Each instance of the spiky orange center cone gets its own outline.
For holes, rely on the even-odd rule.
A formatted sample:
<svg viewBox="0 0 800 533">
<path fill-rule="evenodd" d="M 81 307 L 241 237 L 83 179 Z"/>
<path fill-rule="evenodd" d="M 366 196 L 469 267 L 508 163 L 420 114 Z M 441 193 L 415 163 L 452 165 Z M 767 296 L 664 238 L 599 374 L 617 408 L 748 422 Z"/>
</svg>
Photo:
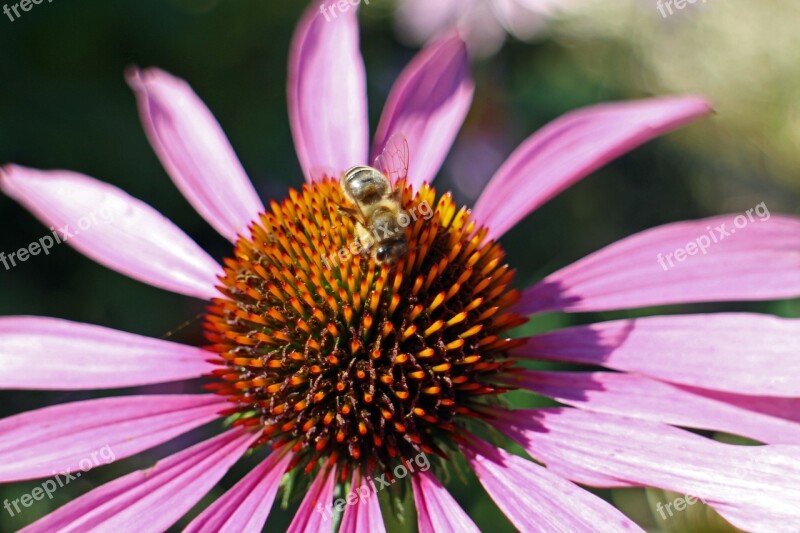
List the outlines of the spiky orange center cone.
<svg viewBox="0 0 800 533">
<path fill-rule="evenodd" d="M 239 238 L 233 259 L 226 259 L 222 290 L 227 297 L 213 300 L 205 323 L 212 350 L 221 355 L 211 390 L 231 397 L 241 415 L 236 423 L 256 427 L 264 433 L 259 444 L 293 444 L 297 465 L 313 469 L 322 457 L 347 469 L 386 470 L 421 453 L 440 452 L 443 443 L 457 439 L 463 428 L 458 421 L 481 416 L 474 408 L 502 390 L 490 380 L 514 366 L 507 353 L 517 343 L 501 334 L 526 320 L 506 310 L 518 299 L 518 292 L 509 288 L 515 272 L 503 263 L 504 252 L 496 242 L 485 242 L 486 230 L 477 228 L 467 209 L 457 209 L 449 193 L 436 200 L 435 190 L 425 185 L 416 194 L 401 182 L 402 204 L 411 222 L 405 230 L 410 250 L 394 266 L 380 265 L 366 255 L 350 254 L 356 240 L 353 222 L 339 213 L 338 206 L 347 205 L 338 182 L 327 180 L 292 191 L 283 203 L 272 202 L 270 210 L 251 226 L 252 238 Z"/>
</svg>

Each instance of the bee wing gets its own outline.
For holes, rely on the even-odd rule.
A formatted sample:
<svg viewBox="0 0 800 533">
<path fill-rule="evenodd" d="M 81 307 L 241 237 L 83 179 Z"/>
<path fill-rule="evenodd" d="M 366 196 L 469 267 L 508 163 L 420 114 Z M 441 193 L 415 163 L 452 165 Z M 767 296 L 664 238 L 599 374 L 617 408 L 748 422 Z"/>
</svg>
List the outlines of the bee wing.
<svg viewBox="0 0 800 533">
<path fill-rule="evenodd" d="M 407 177 L 408 173 L 410 156 L 409 153 L 409 145 L 405 136 L 401 133 L 394 133 L 387 141 L 381 154 L 376 158 L 373 166 L 379 170 L 387 176 L 392 184 Z"/>
<path fill-rule="evenodd" d="M 336 208 L 339 213 L 349 217 L 362 224 L 362 225 L 367 224 L 363 213 L 357 204 L 354 203 L 355 207 L 351 207 L 339 205 Z"/>
</svg>

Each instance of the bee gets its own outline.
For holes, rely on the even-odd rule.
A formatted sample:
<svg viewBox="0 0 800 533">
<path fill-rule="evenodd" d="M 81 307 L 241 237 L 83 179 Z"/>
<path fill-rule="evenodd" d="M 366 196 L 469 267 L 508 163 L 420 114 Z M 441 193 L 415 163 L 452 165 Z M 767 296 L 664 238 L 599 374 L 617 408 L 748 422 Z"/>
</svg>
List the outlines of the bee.
<svg viewBox="0 0 800 533">
<path fill-rule="evenodd" d="M 381 155 L 376 158 L 374 167 L 364 166 L 355 166 L 346 171 L 339 182 L 345 197 L 355 208 L 340 206 L 340 211 L 354 219 L 357 237 L 363 250 L 379 264 L 394 264 L 408 249 L 405 233 L 405 226 L 400 221 L 404 212 L 401 203 L 401 190 L 393 188 L 395 184 L 407 176 L 409 161 L 408 142 L 402 134 L 395 134 L 388 141 Z"/>
</svg>

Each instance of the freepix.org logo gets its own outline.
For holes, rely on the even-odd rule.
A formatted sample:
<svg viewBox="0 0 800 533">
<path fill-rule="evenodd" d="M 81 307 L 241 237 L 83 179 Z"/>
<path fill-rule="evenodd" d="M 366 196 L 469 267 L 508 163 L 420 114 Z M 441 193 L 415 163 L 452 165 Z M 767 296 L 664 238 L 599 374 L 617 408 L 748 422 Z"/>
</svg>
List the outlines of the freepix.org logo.
<svg viewBox="0 0 800 533">
<path fill-rule="evenodd" d="M 54 492 L 80 477 L 82 473 L 88 472 L 93 468 L 102 464 L 109 464 L 115 461 L 116 456 L 108 444 L 97 450 L 93 451 L 77 463 L 81 471 L 73 472 L 70 467 L 58 472 L 53 471 L 54 477 L 46 480 L 29 492 L 13 500 L 5 499 L 2 505 L 12 518 L 22 512 L 26 508 L 31 507 L 34 501 L 41 501 L 46 496 L 52 500 Z"/>
<path fill-rule="evenodd" d="M 21 17 L 23 15 L 19 11 L 28 12 L 33 8 L 33 5 L 37 5 L 43 3 L 44 0 L 21 0 L 20 2 L 9 5 L 5 4 L 3 7 L 3 13 L 13 22 Z M 52 3 L 53 0 L 47 0 L 47 3 Z"/>
<path fill-rule="evenodd" d="M 324 15 L 325 20 L 329 22 L 336 19 L 340 13 L 344 13 L 357 6 L 363 1 L 361 0 L 339 0 L 335 2 L 330 2 L 330 6 L 323 3 L 320 7 L 320 12 Z M 364 5 L 369 5 L 369 0 L 363 0 Z"/>
<path fill-rule="evenodd" d="M 689 4 L 702 3 L 706 3 L 707 0 L 658 0 L 656 6 L 664 19 L 674 14 L 673 6 L 677 10 L 682 10 Z"/>
<path fill-rule="evenodd" d="M 19 262 L 24 262 L 32 257 L 40 254 L 49 255 L 50 251 L 55 245 L 67 242 L 71 239 L 99 224 L 110 224 L 113 220 L 113 214 L 110 210 L 101 208 L 80 218 L 76 221 L 76 228 L 68 224 L 58 228 L 50 227 L 51 233 L 14 252 L 7 253 L 0 251 L 0 261 L 6 270 L 16 267 Z"/>
<path fill-rule="evenodd" d="M 341 513 L 345 506 L 349 506 L 366 503 L 372 496 L 376 496 L 379 492 L 387 488 L 409 475 L 417 472 L 427 472 L 431 466 L 429 458 L 422 452 L 410 460 L 396 466 L 392 472 L 393 476 L 389 476 L 385 473 L 380 476 L 367 478 L 365 482 L 360 483 L 358 487 L 353 486 L 350 492 L 341 498 L 336 499 L 331 507 L 325 507 L 321 504 L 317 504 L 316 511 L 327 521 L 334 517 L 334 512 Z"/>
</svg>

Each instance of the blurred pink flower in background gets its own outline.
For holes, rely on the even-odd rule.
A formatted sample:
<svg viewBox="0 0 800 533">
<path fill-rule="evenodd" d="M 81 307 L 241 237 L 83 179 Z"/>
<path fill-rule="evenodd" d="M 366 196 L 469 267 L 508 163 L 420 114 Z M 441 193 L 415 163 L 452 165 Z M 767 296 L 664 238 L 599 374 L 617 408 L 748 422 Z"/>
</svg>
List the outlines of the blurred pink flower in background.
<svg viewBox="0 0 800 533">
<path fill-rule="evenodd" d="M 507 32 L 522 40 L 530 40 L 545 27 L 549 18 L 556 16 L 587 0 L 398 0 L 396 23 L 399 39 L 414 44 L 420 44 L 442 35 L 456 27 L 466 41 L 471 52 L 481 57 L 496 53 L 505 41 Z"/>
</svg>

